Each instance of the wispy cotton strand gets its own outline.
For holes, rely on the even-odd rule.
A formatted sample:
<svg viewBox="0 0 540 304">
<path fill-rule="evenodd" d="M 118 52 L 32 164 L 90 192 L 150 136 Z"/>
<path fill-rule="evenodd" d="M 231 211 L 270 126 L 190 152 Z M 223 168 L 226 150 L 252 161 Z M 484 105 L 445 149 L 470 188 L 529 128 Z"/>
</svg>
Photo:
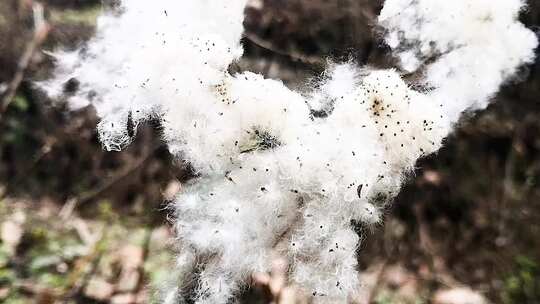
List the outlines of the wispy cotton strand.
<svg viewBox="0 0 540 304">
<path fill-rule="evenodd" d="M 106 15 L 100 18 L 96 37 L 84 48 L 75 53 L 54 53 L 58 63 L 56 78 L 42 85 L 54 97 L 66 96 L 73 107 L 93 104 L 102 120 L 98 127 L 103 144 L 107 150 L 119 150 L 131 141 L 138 124 L 152 116 L 161 119 L 164 138 L 174 156 L 191 164 L 199 176 L 186 185 L 174 204 L 177 217 L 175 225 L 180 251 L 177 263 L 178 282 L 164 298 L 167 303 L 183 303 L 189 298 L 198 303 L 227 303 L 246 285 L 252 273 L 269 270 L 272 253 L 276 251 L 290 260 L 290 278 L 312 295 L 315 303 L 342 303 L 360 289 L 356 258 L 359 237 L 353 227 L 354 223 L 374 224 L 380 221 L 382 209 L 398 192 L 405 175 L 410 172 L 418 158 L 437 151 L 454 123 L 464 110 L 484 107 L 503 81 L 513 75 L 518 66 L 532 60 L 537 41 L 535 36 L 515 20 L 524 3 L 517 0 L 423 0 L 417 1 L 387 0 L 379 18 L 381 26 L 387 29 L 386 41 L 401 61 L 401 69 L 412 73 L 422 67 L 429 92 L 411 90 L 396 70 L 362 70 L 350 63 L 330 66 L 317 89 L 303 95 L 290 90 L 281 82 L 248 72 L 230 75 L 227 67 L 242 55 L 240 42 L 245 1 L 175 0 L 124 0 L 121 16 Z M 66 84 L 76 82 L 77 93 L 66 90 Z"/>
</svg>

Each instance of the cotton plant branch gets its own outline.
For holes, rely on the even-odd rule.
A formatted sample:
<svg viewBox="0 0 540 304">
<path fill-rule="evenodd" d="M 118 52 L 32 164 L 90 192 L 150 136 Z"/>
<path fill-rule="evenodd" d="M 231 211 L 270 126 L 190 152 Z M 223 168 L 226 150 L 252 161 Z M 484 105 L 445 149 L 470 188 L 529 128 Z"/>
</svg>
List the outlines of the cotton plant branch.
<svg viewBox="0 0 540 304">
<path fill-rule="evenodd" d="M 92 104 L 101 118 L 98 129 L 103 146 L 109 150 L 120 150 L 132 141 L 139 124 L 151 118 L 161 120 L 164 138 L 173 156 L 193 166 L 197 176 L 185 186 L 174 202 L 178 248 L 176 283 L 165 292 L 164 303 L 228 303 L 247 285 L 253 273 L 264 273 L 270 270 L 274 251 L 289 260 L 288 277 L 317 303 L 342 303 L 356 295 L 362 287 L 356 268 L 360 237 L 355 231 L 355 224 L 371 225 L 380 222 L 383 209 L 398 192 L 404 179 L 410 174 L 418 158 L 436 152 L 463 112 L 483 108 L 504 81 L 513 75 L 519 66 L 532 61 L 537 41 L 536 36 L 517 21 L 517 15 L 525 3 L 518 0 L 387 0 L 378 19 L 379 25 L 386 29 L 385 40 L 402 63 L 397 69 L 375 70 L 349 63 L 330 64 L 320 82 L 301 93 L 290 90 L 280 82 L 249 72 L 230 74 L 227 69 L 242 55 L 243 12 L 246 0 L 163 0 L 151 3 L 141 0 L 124 0 L 121 15 L 106 14 L 99 19 L 97 36 L 78 52 L 55 52 L 58 69 L 55 78 L 41 85 L 51 96 L 67 98 L 72 109 Z M 399 73 L 425 70 L 419 83 L 405 83 Z M 411 88 L 418 84 L 430 90 L 418 91 Z"/>
<path fill-rule="evenodd" d="M 293 51 L 289 51 L 278 49 L 273 46 L 271 42 L 266 41 L 260 38 L 256 35 L 251 33 L 244 33 L 243 38 L 248 40 L 252 43 L 261 48 L 269 51 L 276 54 L 287 57 L 292 60 L 308 64 L 315 66 L 319 66 L 324 67 L 327 63 L 319 57 L 315 56 L 306 56 L 298 52 Z"/>
<path fill-rule="evenodd" d="M 44 16 L 44 8 L 42 4 L 36 1 L 28 1 L 27 5 L 31 6 L 33 17 L 34 29 L 32 38 L 28 43 L 19 61 L 13 78 L 7 86 L 0 103 L 0 119 L 3 113 L 5 112 L 15 96 L 18 88 L 24 77 L 25 72 L 30 64 L 32 59 L 42 43 L 44 42 L 47 37 L 50 30 L 50 26 Z"/>
</svg>

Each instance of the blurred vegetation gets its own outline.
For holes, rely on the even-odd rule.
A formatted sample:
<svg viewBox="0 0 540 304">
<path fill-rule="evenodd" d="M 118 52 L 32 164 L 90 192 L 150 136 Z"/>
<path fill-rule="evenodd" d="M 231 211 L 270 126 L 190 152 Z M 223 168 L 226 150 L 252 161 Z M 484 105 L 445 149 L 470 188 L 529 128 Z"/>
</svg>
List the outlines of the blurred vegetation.
<svg viewBox="0 0 540 304">
<path fill-rule="evenodd" d="M 54 62 L 44 52 L 36 52 L 15 95 L 0 121 L 0 301 L 6 303 L 149 303 L 156 299 L 156 286 L 161 286 L 170 272 L 174 247 L 168 242 L 172 235 L 165 206 L 192 174 L 183 164 L 175 164 L 159 139 L 159 126 L 152 122 L 140 129 L 136 140 L 126 151 L 115 153 L 102 151 L 95 132 L 96 116 L 91 107 L 71 112 L 60 102 L 52 102 L 32 86 L 32 81 L 48 77 Z M 465 118 L 440 152 L 418 162 L 418 169 L 387 213 L 384 226 L 374 228 L 358 227 L 366 236 L 359 254 L 360 270 L 366 283 L 367 298 L 372 303 L 436 303 L 442 292 L 465 286 L 494 303 L 515 304 L 540 303 L 540 100 L 540 64 L 539 60 L 532 66 L 523 68 L 516 80 L 507 85 L 488 109 L 471 118 Z M 282 79 L 292 87 L 318 76 L 327 60 L 351 60 L 376 67 L 386 67 L 395 65 L 373 24 L 383 1 L 353 0 L 258 0 L 247 9 L 245 44 L 246 54 L 235 69 L 264 73 L 267 77 Z M 42 49 L 71 48 L 81 45 L 92 36 L 97 16 L 102 10 L 114 7 L 115 1 L 81 0 L 43 0 L 52 29 Z M 0 88 L 12 80 L 20 57 L 32 35 L 31 13 L 25 5 L 29 0 L 2 0 L 0 6 Z M 531 7 L 520 16 L 528 26 L 537 28 L 540 23 L 540 2 L 530 1 Z M 247 303 L 260 303 L 260 290 L 248 290 L 245 296 Z"/>
<path fill-rule="evenodd" d="M 514 272 L 506 278 L 503 294 L 503 299 L 504 303 L 538 303 L 538 299 L 540 299 L 540 265 L 535 261 L 526 256 L 520 256 L 515 257 L 515 267 Z"/>
</svg>

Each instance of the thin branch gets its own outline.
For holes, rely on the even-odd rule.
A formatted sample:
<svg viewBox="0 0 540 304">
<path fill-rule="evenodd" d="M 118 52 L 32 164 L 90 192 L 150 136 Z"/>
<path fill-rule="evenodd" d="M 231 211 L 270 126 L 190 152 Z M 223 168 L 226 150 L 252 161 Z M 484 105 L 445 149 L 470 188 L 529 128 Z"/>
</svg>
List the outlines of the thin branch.
<svg viewBox="0 0 540 304">
<path fill-rule="evenodd" d="M 28 43 L 25 50 L 18 63 L 16 71 L 12 80 L 8 85 L 0 104 L 0 119 L 14 98 L 19 87 L 24 77 L 26 71 L 31 62 L 32 59 L 39 47 L 46 39 L 50 30 L 50 26 L 44 16 L 44 9 L 43 5 L 37 2 L 32 2 L 32 8 L 34 23 L 34 31 L 32 39 Z"/>
<path fill-rule="evenodd" d="M 318 66 L 325 66 L 327 61 L 316 56 L 305 56 L 297 52 L 287 51 L 278 49 L 273 46 L 271 42 L 266 41 L 253 34 L 246 31 L 243 35 L 243 38 L 247 40 L 257 46 L 264 49 L 276 54 L 289 58 L 293 61 L 298 61 L 306 64 Z"/>
<path fill-rule="evenodd" d="M 369 288 L 367 293 L 366 300 L 367 298 L 366 304 L 374 303 L 378 292 L 383 282 L 383 277 L 387 269 L 388 263 L 388 259 L 386 258 L 378 267 L 376 271 L 374 285 Z"/>
<path fill-rule="evenodd" d="M 97 197 L 110 188 L 119 182 L 130 176 L 134 172 L 142 167 L 154 154 L 161 146 L 157 145 L 148 152 L 141 157 L 134 163 L 113 177 L 109 179 L 94 189 L 84 193 L 77 198 L 76 199 L 76 205 L 83 204 L 92 200 Z M 71 207 L 76 209 L 76 206 Z"/>
</svg>

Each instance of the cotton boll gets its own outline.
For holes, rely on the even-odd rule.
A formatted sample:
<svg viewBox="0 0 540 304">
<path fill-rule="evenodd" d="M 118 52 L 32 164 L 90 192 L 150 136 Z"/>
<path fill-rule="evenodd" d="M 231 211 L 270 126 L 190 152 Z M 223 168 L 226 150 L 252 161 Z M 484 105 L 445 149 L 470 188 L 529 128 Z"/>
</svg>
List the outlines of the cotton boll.
<svg viewBox="0 0 540 304">
<path fill-rule="evenodd" d="M 100 140 L 107 151 L 120 151 L 126 146 L 130 143 L 131 139 L 128 133 L 127 125 L 128 113 L 121 113 L 113 117 L 109 117 L 100 121 L 97 127 Z"/>
<path fill-rule="evenodd" d="M 115 122 L 119 127 L 125 119 L 126 113 L 139 111 L 140 117 L 133 116 L 136 124 L 161 108 L 169 109 L 171 105 L 184 97 L 199 94 L 189 90 L 196 87 L 195 83 L 204 79 L 204 83 L 218 80 L 231 62 L 243 54 L 239 42 L 242 30 L 244 0 L 217 3 L 213 1 L 182 1 L 162 0 L 158 4 L 140 0 L 125 0 L 120 17 L 109 14 L 104 15 L 98 19 L 97 35 L 82 51 L 73 53 L 60 52 L 55 55 L 58 61 L 57 78 L 40 85 L 53 96 L 64 95 L 63 88 L 65 82 L 75 77 L 80 83 L 80 89 L 73 95 L 68 97 L 68 103 L 73 103 L 73 108 L 91 104 L 95 106 L 98 114 L 104 121 Z M 110 128 L 102 128 L 101 132 L 105 147 L 115 149 L 121 148 L 126 139 L 116 128 L 106 135 Z M 124 114 L 118 121 L 119 112 Z M 198 20 L 206 20 L 203 24 Z"/>
<path fill-rule="evenodd" d="M 339 265 L 338 268 L 332 267 L 332 272 L 327 272 L 331 269 L 326 268 L 325 265 L 300 262 L 297 266 L 293 275 L 294 280 L 303 286 L 308 294 L 312 296 L 313 303 L 343 303 L 347 302 L 348 296 L 359 284 L 358 273 L 353 267 L 349 267 L 348 262 L 355 262 L 351 260 L 345 260 L 344 263 Z"/>
<path fill-rule="evenodd" d="M 280 144 L 270 149 L 250 149 L 247 154 L 240 151 L 224 152 L 230 159 L 222 161 L 225 167 L 210 172 L 218 172 L 226 167 L 228 171 L 220 178 L 208 179 L 192 189 L 193 193 L 206 193 L 204 200 L 196 204 L 200 209 L 193 218 L 181 211 L 195 204 L 187 202 L 178 202 L 180 235 L 183 240 L 201 252 L 215 252 L 221 256 L 219 264 L 232 265 L 241 273 L 267 268 L 265 261 L 275 242 L 275 236 L 286 230 L 294 221 L 297 206 L 295 197 L 301 198 L 305 206 L 303 221 L 295 230 L 289 245 L 292 260 L 318 269 L 322 262 L 328 265 L 328 270 L 345 266 L 339 258 L 342 252 L 354 257 L 355 243 L 335 251 L 328 243 L 340 229 L 347 229 L 352 219 L 372 224 L 380 221 L 380 213 L 376 207 L 366 202 L 374 185 L 392 195 L 394 188 L 400 184 L 403 165 L 401 160 L 393 160 L 390 150 L 395 142 L 380 140 L 378 122 L 381 110 L 366 107 L 377 99 L 384 100 L 380 106 L 399 109 L 392 112 L 397 118 L 413 117 L 411 129 L 426 127 L 415 115 L 415 108 L 410 106 L 407 96 L 412 93 L 394 71 L 372 73 L 363 79 L 362 91 L 346 94 L 336 102 L 334 110 L 329 117 L 310 123 L 303 100 L 278 83 L 249 73 L 226 79 L 217 89 L 220 100 L 209 94 L 208 102 L 223 105 L 236 123 L 229 129 L 231 137 L 221 136 L 214 143 L 217 151 L 232 143 L 249 139 L 254 131 L 265 130 L 275 135 Z M 186 135 L 188 144 L 185 149 L 193 149 L 208 131 L 209 119 L 201 111 L 199 117 L 208 122 L 202 126 L 200 139 L 190 138 L 196 131 Z M 315 286 L 330 293 L 328 282 L 335 281 L 335 277 L 321 278 Z M 267 99 L 259 92 L 272 92 L 277 99 Z M 244 225 L 255 219 L 261 224 L 256 226 Z M 348 291 L 343 292 L 341 287 L 338 297 L 346 297 Z M 364 197 L 358 187 L 365 184 Z M 282 111 L 284 106 L 291 107 L 291 111 Z M 334 144 L 320 146 L 321 141 Z M 187 198 L 192 199 L 195 195 L 191 194 Z"/>
<path fill-rule="evenodd" d="M 313 295 L 315 303 L 328 303 L 345 301 L 348 295 L 358 284 L 357 273 L 355 269 L 356 261 L 356 249 L 359 239 L 357 235 L 350 228 L 350 210 L 355 208 L 336 199 L 325 200 L 315 199 L 309 202 L 303 213 L 303 223 L 294 231 L 289 244 L 294 267 L 291 278 Z"/>
<path fill-rule="evenodd" d="M 345 95 L 337 101 L 333 112 L 329 117 L 315 121 L 312 128 L 304 128 L 307 134 L 301 134 L 295 145 L 286 148 L 287 154 L 297 158 L 291 160 L 291 174 L 300 183 L 299 188 L 305 188 L 309 192 L 314 192 L 324 195 L 338 194 L 350 202 L 357 196 L 356 189 L 359 184 L 368 184 L 376 178 L 379 168 L 377 164 L 383 165 L 382 150 L 374 131 L 370 126 L 371 120 L 367 112 L 349 95 Z"/>
<path fill-rule="evenodd" d="M 66 86 L 73 77 L 72 72 L 79 64 L 80 58 L 78 52 L 70 52 L 60 51 L 56 53 L 47 52 L 43 52 L 52 58 L 56 64 L 55 79 L 43 82 L 44 83 L 37 83 L 37 85 L 40 89 L 44 89 L 52 99 L 61 99 L 66 92 Z M 71 109 L 76 110 L 84 107 L 89 104 L 89 100 L 86 98 L 80 98 L 82 99 L 73 100 L 67 104 Z M 76 91 L 76 89 L 80 89 L 80 82 L 77 80 L 77 86 L 72 88 L 72 91 Z M 70 95 L 76 92 L 69 92 Z"/>
<path fill-rule="evenodd" d="M 293 92 L 284 86 L 281 82 L 264 78 L 260 75 L 247 72 L 242 74 L 236 75 L 231 84 L 231 98 L 237 102 L 232 106 L 237 112 L 236 116 L 238 124 L 245 130 L 249 130 L 255 128 L 260 128 L 260 131 L 268 131 L 280 141 L 287 143 L 296 139 L 296 133 L 299 128 L 310 123 L 309 118 L 309 113 L 304 100 L 298 93 Z"/>
<path fill-rule="evenodd" d="M 411 73 L 415 71 L 420 67 L 422 63 L 415 52 L 415 51 L 410 50 L 408 51 L 404 51 L 400 53 L 399 57 L 401 65 L 401 66 L 406 72 Z"/>
<path fill-rule="evenodd" d="M 280 191 L 272 179 L 262 178 L 269 173 L 265 170 L 261 170 L 249 179 L 240 177 L 246 173 L 241 170 L 230 172 L 232 181 L 224 177 L 195 184 L 185 190 L 189 193 L 180 196 L 177 203 L 178 217 L 177 228 L 179 237 L 184 246 L 195 249 L 197 254 L 216 255 L 220 258 L 215 262 L 223 267 L 229 267 L 235 271 L 230 283 L 240 284 L 250 273 L 267 270 L 270 252 L 276 241 L 276 237 L 286 230 L 294 214 L 295 202 L 290 193 Z"/>
<path fill-rule="evenodd" d="M 263 78 L 250 72 L 231 77 L 223 75 L 222 80 L 212 87 L 204 88 L 197 92 L 192 91 L 189 96 L 183 97 L 189 99 L 179 107 L 170 105 L 166 115 L 165 126 L 166 138 L 183 137 L 182 147 L 174 148 L 183 151 L 183 157 L 189 160 L 197 170 L 225 171 L 231 163 L 231 159 L 236 159 L 240 153 L 265 147 L 257 147 L 258 142 L 253 138 L 264 133 L 272 142 L 265 143 L 271 148 L 295 139 L 298 127 L 309 123 L 309 117 L 307 108 L 301 96 L 289 90 L 280 82 Z M 212 134 L 213 140 L 208 142 L 206 134 Z M 215 115 L 207 115 L 211 110 Z M 234 120 L 234 124 L 227 123 Z"/>
<path fill-rule="evenodd" d="M 487 42 L 493 40 L 495 31 L 503 29 L 509 24 L 514 23 L 519 11 L 524 4 L 523 0 L 501 0 L 491 1 L 487 0 L 443 1 L 422 1 L 397 0 L 393 1 L 386 1 L 379 17 L 381 24 L 392 32 L 401 32 L 400 43 L 417 41 L 419 45 L 415 46 L 424 55 L 429 55 L 429 51 L 437 51 L 442 52 L 465 45 Z M 394 33 L 389 44 L 392 48 L 397 48 Z"/>
<path fill-rule="evenodd" d="M 403 68 L 411 72 L 421 66 L 415 62 L 423 62 L 430 58 L 436 59 L 426 67 L 425 80 L 426 84 L 436 88 L 429 96 L 441 103 L 443 112 L 450 122 L 455 122 L 464 110 L 485 108 L 502 83 L 514 74 L 518 66 L 532 62 L 538 41 L 533 32 L 527 29 L 517 20 L 519 11 L 524 7 L 524 0 L 465 0 L 461 1 L 425 0 L 418 1 L 402 0 L 388 0 L 385 4 L 379 17 L 380 24 L 388 31 L 386 41 L 401 61 Z"/>
<path fill-rule="evenodd" d="M 165 292 L 164 291 L 165 295 L 163 298 L 162 303 L 167 304 L 175 304 L 180 302 L 180 299 L 178 287 L 169 287 L 171 288 L 167 288 Z"/>
<path fill-rule="evenodd" d="M 531 60 L 536 43 L 536 39 L 532 33 L 516 26 L 516 30 L 509 33 L 499 33 L 503 39 L 487 43 L 483 45 L 472 45 L 452 52 L 442 57 L 427 69 L 427 80 L 439 89 L 432 92 L 433 98 L 439 99 L 444 106 L 443 110 L 455 121 L 459 113 L 464 109 L 470 108 L 475 109 L 481 109 L 486 107 L 490 99 L 498 90 L 499 86 L 516 72 L 517 67 Z M 509 42 L 521 35 L 523 42 Z"/>
<path fill-rule="evenodd" d="M 293 280 L 305 288 L 313 297 L 314 303 L 330 303 L 345 302 L 348 296 L 358 285 L 358 274 L 355 268 L 357 263 L 355 253 L 358 240 L 358 236 L 352 231 L 348 229 L 338 229 L 333 232 L 333 237 L 319 247 L 320 251 L 308 257 L 297 262 L 292 273 Z"/>
<path fill-rule="evenodd" d="M 358 84 L 359 72 L 357 66 L 352 63 L 347 63 L 343 64 L 338 64 L 330 66 L 326 72 L 328 80 L 321 85 L 320 90 L 323 91 L 330 96 L 334 98 L 337 98 L 346 94 L 348 94 L 354 90 Z"/>
<path fill-rule="evenodd" d="M 359 74 L 358 68 L 352 63 L 345 63 L 343 64 L 333 64 L 329 66 L 322 76 L 322 80 L 317 82 L 317 89 L 308 93 L 309 97 L 307 100 L 310 109 L 320 115 L 328 115 L 332 112 L 335 102 L 342 98 L 354 90 L 358 84 Z"/>
<path fill-rule="evenodd" d="M 372 225 L 379 222 L 381 220 L 381 216 L 380 212 L 374 205 L 367 203 L 361 203 L 353 210 L 355 210 L 354 217 L 360 221 Z"/>
<path fill-rule="evenodd" d="M 363 84 L 355 93 L 357 101 L 364 106 L 364 111 L 368 112 L 371 120 L 371 126 L 375 131 L 379 141 L 384 144 L 384 156 L 382 162 L 391 166 L 396 170 L 410 169 L 418 157 L 431 153 L 439 148 L 442 140 L 447 135 L 446 120 L 438 105 L 424 95 L 409 89 L 397 73 L 393 71 L 374 71 L 363 79 Z"/>
<path fill-rule="evenodd" d="M 200 304 L 213 304 L 228 303 L 230 298 L 232 297 L 237 288 L 233 274 L 225 269 L 215 264 L 210 264 L 201 272 L 197 289 L 197 294 L 195 303 Z"/>
</svg>

